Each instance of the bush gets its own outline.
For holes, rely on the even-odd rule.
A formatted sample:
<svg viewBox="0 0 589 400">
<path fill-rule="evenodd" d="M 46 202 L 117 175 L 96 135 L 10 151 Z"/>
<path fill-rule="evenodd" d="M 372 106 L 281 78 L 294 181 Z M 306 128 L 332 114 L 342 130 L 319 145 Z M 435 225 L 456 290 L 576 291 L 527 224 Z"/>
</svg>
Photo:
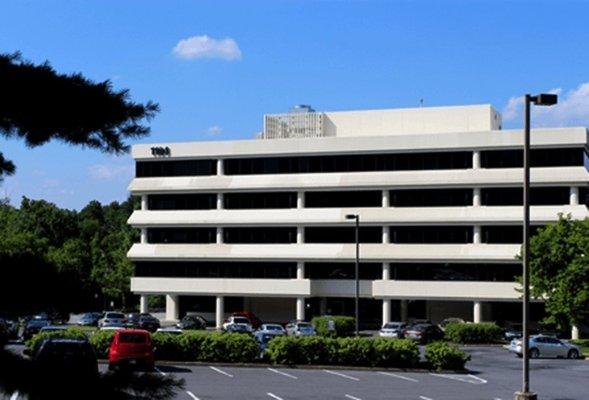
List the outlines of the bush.
<svg viewBox="0 0 589 400">
<path fill-rule="evenodd" d="M 69 329 L 57 331 L 49 332 L 42 332 L 35 335 L 30 339 L 26 341 L 25 345 L 27 350 L 33 354 L 38 349 L 44 339 L 49 338 L 53 338 L 76 339 L 88 339 L 88 338 L 84 331 L 77 328 L 69 328 Z"/>
<path fill-rule="evenodd" d="M 291 336 L 281 336 L 274 338 L 268 343 L 267 352 L 268 356 L 273 363 L 278 364 L 285 364 L 290 365 L 299 363 L 300 357 L 300 351 L 299 338 Z"/>
<path fill-rule="evenodd" d="M 355 327 L 355 318 L 348 316 L 321 316 L 319 317 L 314 317 L 311 321 L 315 328 L 318 335 L 322 336 L 333 337 L 345 337 L 350 336 L 354 333 Z M 328 326 L 328 321 L 334 320 L 334 331 L 329 331 Z"/>
<path fill-rule="evenodd" d="M 470 360 L 470 356 L 456 347 L 445 342 L 434 342 L 425 346 L 425 356 L 427 361 L 433 369 L 440 370 L 463 370 L 465 366 L 466 362 Z"/>
<path fill-rule="evenodd" d="M 391 367 L 413 367 L 419 363 L 420 356 L 419 349 L 416 343 L 409 339 L 398 339 L 378 338 L 374 340 L 374 366 Z"/>
<path fill-rule="evenodd" d="M 330 357 L 330 363 L 340 365 L 345 365 L 368 366 L 372 365 L 374 361 L 374 344 L 372 339 L 356 337 L 352 337 L 350 338 L 339 338 L 335 340 Z"/>
<path fill-rule="evenodd" d="M 90 344 L 94 347 L 97 357 L 105 359 L 108 358 L 108 353 L 111 344 L 116 331 L 110 330 L 98 330 L 93 333 L 89 338 Z"/>
<path fill-rule="evenodd" d="M 176 335 L 165 333 L 155 333 L 152 335 L 152 339 L 155 349 L 155 359 L 164 360 L 183 361 L 198 360 L 202 350 L 202 344 L 208 334 L 204 332 L 197 332 L 189 331 L 178 335 Z"/>
<path fill-rule="evenodd" d="M 447 325 L 445 331 L 445 338 L 450 341 L 457 343 L 468 344 L 495 343 L 499 342 L 503 333 L 501 328 L 494 323 L 452 323 Z"/>
</svg>

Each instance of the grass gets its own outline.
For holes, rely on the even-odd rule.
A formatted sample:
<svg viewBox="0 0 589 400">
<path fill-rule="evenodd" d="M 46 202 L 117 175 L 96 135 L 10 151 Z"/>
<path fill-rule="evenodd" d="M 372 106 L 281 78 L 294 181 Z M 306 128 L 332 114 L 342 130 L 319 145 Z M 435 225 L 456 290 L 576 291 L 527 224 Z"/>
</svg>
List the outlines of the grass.
<svg viewBox="0 0 589 400">
<path fill-rule="evenodd" d="M 589 339 L 580 339 L 578 340 L 574 340 L 570 342 L 573 343 L 581 347 L 581 351 L 584 357 L 589 357 Z"/>
</svg>

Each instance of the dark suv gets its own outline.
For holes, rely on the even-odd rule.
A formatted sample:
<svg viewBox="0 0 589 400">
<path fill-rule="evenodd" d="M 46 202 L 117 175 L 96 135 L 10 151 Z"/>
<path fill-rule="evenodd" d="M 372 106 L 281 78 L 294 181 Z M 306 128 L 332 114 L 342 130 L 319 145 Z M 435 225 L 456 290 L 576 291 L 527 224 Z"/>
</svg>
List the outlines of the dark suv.
<svg viewBox="0 0 589 400">
<path fill-rule="evenodd" d="M 149 313 L 132 313 L 127 316 L 127 326 L 134 328 L 143 329 L 153 333 L 160 327 L 160 321 Z"/>
</svg>

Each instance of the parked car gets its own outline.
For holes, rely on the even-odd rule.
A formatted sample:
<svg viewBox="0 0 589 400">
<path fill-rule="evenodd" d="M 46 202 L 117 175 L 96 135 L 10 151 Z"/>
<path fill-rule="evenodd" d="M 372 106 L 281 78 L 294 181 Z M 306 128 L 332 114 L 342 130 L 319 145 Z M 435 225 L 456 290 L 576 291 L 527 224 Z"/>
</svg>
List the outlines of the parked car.
<svg viewBox="0 0 589 400">
<path fill-rule="evenodd" d="M 385 324 L 379 331 L 379 337 L 383 337 L 402 338 L 404 329 L 408 326 L 402 322 L 389 322 Z"/>
<path fill-rule="evenodd" d="M 40 328 L 39 333 L 55 332 L 68 330 L 67 329 L 67 327 L 62 325 L 48 325 Z"/>
<path fill-rule="evenodd" d="M 48 380 L 56 385 L 63 384 L 75 384 L 77 388 L 82 388 L 86 385 L 93 386 L 94 381 L 98 378 L 98 367 L 97 358 L 93 348 L 87 340 L 56 338 L 47 338 L 41 342 L 32 355 L 33 361 L 42 372 L 46 379 L 48 377 L 55 378 L 57 382 L 52 379 Z"/>
<path fill-rule="evenodd" d="M 427 343 L 438 340 L 442 339 L 444 337 L 444 333 L 438 326 L 430 324 L 417 324 L 409 327 L 404 330 L 403 335 L 404 338 L 408 338 L 419 342 L 420 343 Z"/>
<path fill-rule="evenodd" d="M 2 330 L 4 335 L 5 335 L 6 339 L 17 339 L 18 335 L 19 328 L 19 324 L 16 320 L 8 318 L 0 318 L 0 330 Z"/>
<path fill-rule="evenodd" d="M 30 319 L 26 324 L 23 331 L 22 339 L 25 341 L 29 339 L 40 331 L 41 328 L 51 325 L 50 321 L 46 319 Z"/>
<path fill-rule="evenodd" d="M 258 329 L 262 323 L 262 321 L 253 313 L 249 311 L 239 311 L 241 312 L 236 312 L 232 313 L 232 316 L 241 316 L 247 318 L 254 329 Z"/>
<path fill-rule="evenodd" d="M 265 334 L 278 335 L 286 335 L 286 330 L 279 324 L 262 324 L 257 331 Z"/>
<path fill-rule="evenodd" d="M 98 329 L 101 331 L 112 331 L 123 330 L 127 328 L 125 324 L 111 324 L 107 326 L 103 326 Z"/>
<path fill-rule="evenodd" d="M 283 335 L 279 334 L 269 333 L 266 331 L 259 330 L 254 333 L 254 338 L 258 344 L 260 349 L 260 358 L 264 358 L 265 353 L 268 347 L 269 342 L 274 338 Z"/>
<path fill-rule="evenodd" d="M 508 341 L 512 341 L 513 339 L 517 339 L 522 337 L 523 335 L 523 331 L 522 324 L 521 324 L 513 323 L 515 324 L 510 324 L 506 326 L 504 334 L 504 338 Z"/>
<path fill-rule="evenodd" d="M 157 329 L 156 333 L 169 334 L 175 335 L 182 334 L 184 331 L 181 329 L 176 327 L 170 326 L 171 327 L 159 328 Z"/>
<path fill-rule="evenodd" d="M 465 323 L 464 319 L 460 318 L 452 317 L 451 318 L 447 318 L 441 321 L 439 325 L 438 325 L 442 331 L 445 331 L 446 326 L 453 323 Z"/>
<path fill-rule="evenodd" d="M 103 318 L 100 319 L 98 323 L 99 327 L 114 326 L 124 325 L 128 322 L 124 314 L 120 312 L 112 312 L 108 311 L 110 312 L 105 312 Z"/>
<path fill-rule="evenodd" d="M 246 317 L 240 316 L 230 316 L 223 325 L 223 330 L 227 331 L 231 330 L 235 331 L 236 330 L 241 330 L 243 326 L 243 328 L 248 332 L 252 332 L 253 328 L 250 322 Z M 230 325 L 241 325 L 241 327 L 234 327 Z"/>
<path fill-rule="evenodd" d="M 135 328 L 142 329 L 149 331 L 153 333 L 160 327 L 160 321 L 149 313 L 132 313 L 127 315 L 127 326 Z"/>
<path fill-rule="evenodd" d="M 252 330 L 245 325 L 243 324 L 229 324 L 225 327 L 224 331 L 227 333 L 239 333 L 252 334 Z"/>
<path fill-rule="evenodd" d="M 80 326 L 98 326 L 99 321 L 102 317 L 102 314 L 97 312 L 90 312 L 82 315 L 80 319 L 77 324 Z"/>
<path fill-rule="evenodd" d="M 113 369 L 120 366 L 130 366 L 139 365 L 144 366 L 149 369 L 153 369 L 154 363 L 154 354 L 150 332 L 145 330 L 133 329 L 124 329 L 116 331 L 109 350 L 108 361 L 109 359 L 109 369 Z"/>
<path fill-rule="evenodd" d="M 185 315 L 176 325 L 177 328 L 184 330 L 199 330 L 206 329 L 207 322 L 202 316 L 198 315 Z"/>
<path fill-rule="evenodd" d="M 298 336 L 312 336 L 316 335 L 315 329 L 311 323 L 302 321 L 293 320 L 289 322 L 286 326 L 287 335 Z"/>
<path fill-rule="evenodd" d="M 581 355 L 581 349 L 577 346 L 564 340 L 560 340 L 554 337 L 542 335 L 534 335 L 529 338 L 529 358 L 549 357 L 560 358 L 578 359 Z M 507 349 L 519 357 L 523 357 L 523 340 L 521 339 L 513 339 Z"/>
</svg>

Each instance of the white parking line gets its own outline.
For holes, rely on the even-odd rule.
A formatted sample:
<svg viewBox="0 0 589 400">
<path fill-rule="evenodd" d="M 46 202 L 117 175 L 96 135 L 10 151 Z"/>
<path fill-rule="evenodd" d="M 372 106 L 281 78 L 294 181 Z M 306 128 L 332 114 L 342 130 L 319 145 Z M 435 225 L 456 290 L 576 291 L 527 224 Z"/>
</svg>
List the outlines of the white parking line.
<svg viewBox="0 0 589 400">
<path fill-rule="evenodd" d="M 486 384 L 487 380 L 480 378 L 470 374 L 466 375 L 458 375 L 444 374 L 440 374 L 430 373 L 430 375 L 434 376 L 448 379 L 462 382 L 467 383 L 476 384 L 474 385 Z"/>
<path fill-rule="evenodd" d="M 156 371 L 163 376 L 166 376 L 167 374 L 159 369 L 158 367 L 154 367 L 155 372 Z"/>
<path fill-rule="evenodd" d="M 19 392 L 17 391 L 15 391 L 10 398 L 10 400 L 17 400 L 19 395 Z"/>
<path fill-rule="evenodd" d="M 324 372 L 342 377 L 352 380 L 357 381 L 361 380 L 360 379 L 352 376 L 337 372 L 328 370 L 323 370 Z"/>
<path fill-rule="evenodd" d="M 423 396 L 419 396 L 420 399 L 425 400 L 434 400 L 428 397 Z"/>
<path fill-rule="evenodd" d="M 352 400 L 363 400 L 359 398 L 348 394 L 345 394 L 345 397 Z"/>
<path fill-rule="evenodd" d="M 188 395 L 189 396 L 194 400 L 201 400 L 191 392 L 190 391 L 186 391 L 186 392 Z"/>
<path fill-rule="evenodd" d="M 267 368 L 268 370 L 277 374 L 279 374 L 288 377 L 292 379 L 299 379 L 295 376 L 281 371 L 271 368 Z"/>
<path fill-rule="evenodd" d="M 233 375 L 226 372 L 218 368 L 211 366 L 210 367 L 211 369 L 219 373 L 229 377 L 233 378 Z"/>
<path fill-rule="evenodd" d="M 285 400 L 283 399 L 282 398 L 278 396 L 273 394 L 274 393 L 268 392 L 267 391 L 267 395 L 277 400 Z"/>
<path fill-rule="evenodd" d="M 378 373 L 384 375 L 394 377 L 399 379 L 406 380 L 411 382 L 415 382 L 415 383 L 419 382 L 418 380 L 400 375 L 392 373 L 379 371 Z"/>
</svg>

